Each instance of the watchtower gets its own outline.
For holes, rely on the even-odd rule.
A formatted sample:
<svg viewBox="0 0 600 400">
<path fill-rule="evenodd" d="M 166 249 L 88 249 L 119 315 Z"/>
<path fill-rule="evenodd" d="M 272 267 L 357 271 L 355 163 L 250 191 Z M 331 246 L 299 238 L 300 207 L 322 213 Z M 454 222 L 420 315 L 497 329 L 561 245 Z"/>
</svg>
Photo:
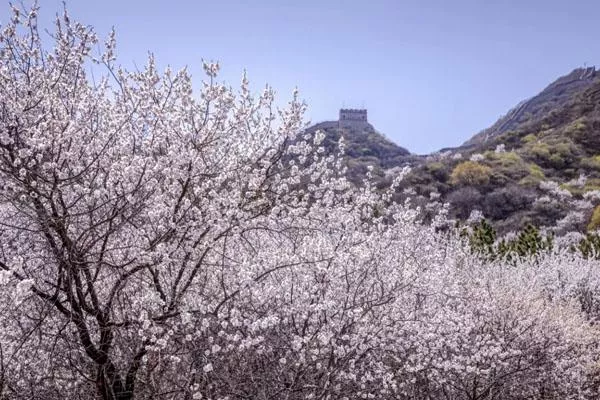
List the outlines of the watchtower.
<svg viewBox="0 0 600 400">
<path fill-rule="evenodd" d="M 356 128 L 360 129 L 368 127 L 367 113 L 367 109 L 341 109 L 339 113 L 339 119 L 338 123 L 340 128 Z"/>
</svg>

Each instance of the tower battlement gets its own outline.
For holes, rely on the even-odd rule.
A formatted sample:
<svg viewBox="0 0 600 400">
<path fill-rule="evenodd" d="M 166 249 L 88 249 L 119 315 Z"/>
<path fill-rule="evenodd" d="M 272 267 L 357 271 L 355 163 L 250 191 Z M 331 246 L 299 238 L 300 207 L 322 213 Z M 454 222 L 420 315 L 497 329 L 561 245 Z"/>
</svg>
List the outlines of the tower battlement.
<svg viewBox="0 0 600 400">
<path fill-rule="evenodd" d="M 340 128 L 364 128 L 368 126 L 367 113 L 367 109 L 340 109 L 339 115 L 339 119 L 338 123 Z"/>
</svg>

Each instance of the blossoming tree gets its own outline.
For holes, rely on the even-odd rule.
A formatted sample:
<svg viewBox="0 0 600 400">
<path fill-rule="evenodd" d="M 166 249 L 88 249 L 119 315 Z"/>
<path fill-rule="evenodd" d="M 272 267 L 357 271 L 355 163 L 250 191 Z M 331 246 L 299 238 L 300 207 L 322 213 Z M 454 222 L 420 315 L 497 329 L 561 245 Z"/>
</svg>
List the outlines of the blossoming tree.
<svg viewBox="0 0 600 400">
<path fill-rule="evenodd" d="M 51 399 L 99 397 L 108 400 L 140 398 L 197 399 L 340 399 L 344 398 L 415 399 L 471 399 L 580 398 L 593 395 L 598 337 L 594 323 L 600 278 L 586 260 L 559 254 L 545 259 L 511 265 L 487 264 L 468 252 L 458 235 L 436 232 L 437 223 L 422 226 L 418 210 L 391 202 L 392 191 L 379 193 L 366 182 L 358 189 L 345 182 L 342 160 L 319 147 L 324 134 L 303 135 L 303 105 L 295 94 L 285 111 L 275 109 L 273 91 L 268 87 L 258 96 L 251 95 L 244 75 L 239 92 L 217 82 L 218 64 L 204 64 L 207 79 L 196 96 L 188 71 L 158 73 L 152 56 L 142 71 L 127 71 L 115 64 L 115 39 L 112 33 L 97 58 L 92 51 L 99 40 L 90 28 L 70 20 L 66 13 L 57 19 L 51 51 L 42 46 L 35 7 L 27 11 L 16 8 L 0 39 L 0 398 Z M 91 79 L 90 69 L 106 71 L 101 79 Z"/>
</svg>

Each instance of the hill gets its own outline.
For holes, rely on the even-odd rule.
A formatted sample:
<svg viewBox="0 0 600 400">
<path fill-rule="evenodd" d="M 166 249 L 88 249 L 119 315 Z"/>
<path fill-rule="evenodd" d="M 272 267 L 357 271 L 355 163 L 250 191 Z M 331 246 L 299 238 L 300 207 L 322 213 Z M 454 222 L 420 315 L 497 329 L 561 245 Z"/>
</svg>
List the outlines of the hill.
<svg viewBox="0 0 600 400">
<path fill-rule="evenodd" d="M 372 172 L 378 184 L 385 186 L 386 171 L 392 170 L 396 167 L 402 167 L 408 165 L 414 165 L 418 156 L 413 155 L 406 149 L 396 144 L 388 139 L 371 125 L 367 123 L 360 127 L 340 127 L 338 121 L 325 121 L 312 126 L 306 130 L 311 134 L 319 130 L 323 131 L 326 135 L 323 144 L 327 152 L 336 153 L 340 139 L 344 139 L 346 157 L 345 161 L 348 168 L 348 176 L 353 183 L 360 184 L 365 177 L 369 166 L 373 167 Z"/>
<path fill-rule="evenodd" d="M 427 156 L 418 156 L 395 144 L 368 124 L 360 128 L 340 128 L 336 120 L 313 125 L 308 131 L 322 130 L 326 133 L 325 146 L 328 151 L 336 151 L 339 140 L 342 136 L 346 144 L 346 161 L 349 177 L 355 184 L 361 184 L 366 174 L 368 166 L 372 166 L 377 185 L 382 188 L 388 186 L 399 167 L 409 166 L 413 169 L 401 185 L 396 197 L 399 202 L 410 196 L 415 205 L 431 208 L 432 199 L 439 204 L 446 202 L 450 204 L 450 215 L 460 220 L 467 219 L 473 210 L 480 210 L 500 233 L 519 229 L 528 224 L 547 227 L 559 225 L 566 229 L 584 230 L 589 227 L 596 202 L 595 193 L 600 190 L 600 73 L 593 67 L 576 69 L 547 86 L 542 92 L 520 103 L 490 127 L 480 132 L 459 147 L 446 149 Z M 600 225 L 600 208 L 597 213 Z"/>
<path fill-rule="evenodd" d="M 439 193 L 442 200 L 451 203 L 451 214 L 460 219 L 466 218 L 472 209 L 478 209 L 502 231 L 518 229 L 528 223 L 540 226 L 550 226 L 568 222 L 568 215 L 578 212 L 578 221 L 571 217 L 571 227 L 582 231 L 588 227 L 593 210 L 589 203 L 590 196 L 600 188 L 600 74 L 592 67 L 577 69 L 553 82 L 539 94 L 519 104 L 490 127 L 475 135 L 462 146 L 430 155 L 422 164 L 415 166 L 405 185 L 414 186 L 416 193 L 423 197 L 433 192 Z M 550 181 L 555 184 L 542 183 Z"/>
<path fill-rule="evenodd" d="M 493 138 L 507 132 L 521 129 L 526 124 L 534 124 L 538 122 L 549 113 L 557 110 L 569 104 L 575 97 L 594 85 L 599 74 L 593 66 L 585 68 L 579 68 L 553 82 L 537 95 L 520 103 L 490 127 L 477 134 L 464 144 L 464 146 L 476 145 L 480 145 Z"/>
</svg>

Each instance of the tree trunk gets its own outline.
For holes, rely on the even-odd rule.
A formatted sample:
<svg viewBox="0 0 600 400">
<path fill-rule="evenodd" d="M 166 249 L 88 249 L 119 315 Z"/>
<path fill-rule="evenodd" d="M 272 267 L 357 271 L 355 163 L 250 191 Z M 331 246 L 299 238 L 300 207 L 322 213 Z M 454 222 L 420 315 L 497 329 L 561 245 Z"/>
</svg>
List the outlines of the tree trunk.
<svg viewBox="0 0 600 400">
<path fill-rule="evenodd" d="M 132 385 L 126 385 L 121 377 L 117 372 L 111 361 L 107 363 L 99 366 L 96 381 L 99 398 L 103 400 L 132 400 L 134 397 L 133 389 Z"/>
</svg>

